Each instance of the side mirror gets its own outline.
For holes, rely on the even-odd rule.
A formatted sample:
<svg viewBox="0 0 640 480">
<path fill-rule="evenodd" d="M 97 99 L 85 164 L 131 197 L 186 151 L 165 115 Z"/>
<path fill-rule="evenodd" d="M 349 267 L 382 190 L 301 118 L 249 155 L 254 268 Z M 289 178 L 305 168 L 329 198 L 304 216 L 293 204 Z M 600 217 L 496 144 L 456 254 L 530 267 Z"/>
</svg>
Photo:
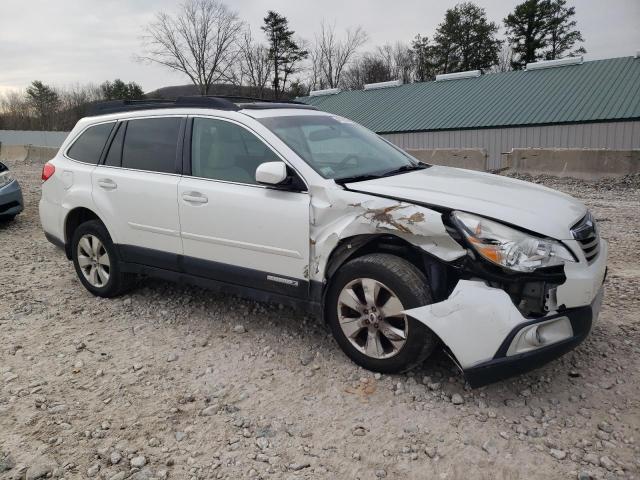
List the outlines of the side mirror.
<svg viewBox="0 0 640 480">
<path fill-rule="evenodd" d="M 258 183 L 270 185 L 276 185 L 280 184 L 286 180 L 288 176 L 287 167 L 285 163 L 280 161 L 273 162 L 268 162 L 260 164 L 256 170 L 256 180 Z"/>
</svg>

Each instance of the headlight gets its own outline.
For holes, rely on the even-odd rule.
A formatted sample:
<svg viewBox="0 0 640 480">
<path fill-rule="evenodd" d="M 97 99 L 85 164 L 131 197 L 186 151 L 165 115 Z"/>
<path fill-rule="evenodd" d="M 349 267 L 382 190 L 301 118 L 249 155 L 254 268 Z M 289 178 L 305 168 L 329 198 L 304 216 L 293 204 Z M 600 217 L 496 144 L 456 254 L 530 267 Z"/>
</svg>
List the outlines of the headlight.
<svg viewBox="0 0 640 480">
<path fill-rule="evenodd" d="M 0 173 L 0 188 L 5 186 L 12 182 L 14 179 L 12 175 L 11 175 L 9 171 L 5 171 L 5 172 Z"/>
<path fill-rule="evenodd" d="M 514 270 L 524 272 L 530 272 L 539 268 L 561 265 L 567 261 L 575 261 L 571 253 L 561 244 L 554 240 L 536 237 L 479 216 L 463 212 L 455 211 L 453 216 L 465 237 L 473 247 L 481 256 L 495 264 Z"/>
</svg>

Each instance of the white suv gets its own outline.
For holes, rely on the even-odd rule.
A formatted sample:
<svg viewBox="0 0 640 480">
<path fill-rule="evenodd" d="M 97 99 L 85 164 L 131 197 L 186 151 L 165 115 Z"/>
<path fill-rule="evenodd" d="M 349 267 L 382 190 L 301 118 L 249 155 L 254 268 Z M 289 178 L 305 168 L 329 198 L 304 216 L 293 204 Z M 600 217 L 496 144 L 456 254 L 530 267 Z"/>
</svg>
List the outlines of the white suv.
<svg viewBox="0 0 640 480">
<path fill-rule="evenodd" d="M 538 185 L 489 174 L 423 164 L 377 135 L 348 120 L 296 103 L 271 103 L 208 97 L 185 97 L 172 102 L 110 102 L 98 105 L 96 115 L 79 120 L 54 159 L 44 165 L 40 218 L 47 238 L 67 252 L 83 285 L 93 294 L 112 298 L 129 288 L 136 275 L 156 276 L 305 308 L 324 316 L 343 351 L 358 364 L 379 372 L 401 372 L 425 360 L 441 341 L 474 387 L 538 366 L 576 346 L 586 337 L 600 309 L 608 249 L 586 207 L 571 197 Z"/>
</svg>

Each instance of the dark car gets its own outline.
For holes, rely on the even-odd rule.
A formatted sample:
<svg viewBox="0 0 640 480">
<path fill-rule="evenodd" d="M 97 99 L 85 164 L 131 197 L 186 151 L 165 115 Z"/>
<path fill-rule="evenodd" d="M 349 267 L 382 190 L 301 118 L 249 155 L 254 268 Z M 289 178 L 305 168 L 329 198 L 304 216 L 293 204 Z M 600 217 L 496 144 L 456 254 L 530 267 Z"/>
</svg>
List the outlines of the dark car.
<svg viewBox="0 0 640 480">
<path fill-rule="evenodd" d="M 9 170 L 4 164 L 0 162 L 0 221 L 4 221 L 13 220 L 23 209 L 23 198 L 21 189 L 19 183 L 11 174 Z"/>
</svg>

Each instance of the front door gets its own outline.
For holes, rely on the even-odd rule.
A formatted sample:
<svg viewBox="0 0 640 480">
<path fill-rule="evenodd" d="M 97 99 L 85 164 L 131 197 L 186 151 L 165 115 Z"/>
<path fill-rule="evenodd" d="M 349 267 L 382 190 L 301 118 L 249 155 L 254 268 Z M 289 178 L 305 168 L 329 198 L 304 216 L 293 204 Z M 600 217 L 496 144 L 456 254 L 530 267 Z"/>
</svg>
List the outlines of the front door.
<svg viewBox="0 0 640 480">
<path fill-rule="evenodd" d="M 308 283 L 305 277 L 309 262 L 309 196 L 307 192 L 287 191 L 258 185 L 255 180 L 255 170 L 261 163 L 281 160 L 266 144 L 245 127 L 227 120 L 197 117 L 193 119 L 191 153 L 191 175 L 184 174 L 178 186 L 178 199 L 180 218 L 180 228 L 184 252 L 183 269 L 190 274 L 294 297 L 305 298 L 308 294 Z"/>
</svg>

